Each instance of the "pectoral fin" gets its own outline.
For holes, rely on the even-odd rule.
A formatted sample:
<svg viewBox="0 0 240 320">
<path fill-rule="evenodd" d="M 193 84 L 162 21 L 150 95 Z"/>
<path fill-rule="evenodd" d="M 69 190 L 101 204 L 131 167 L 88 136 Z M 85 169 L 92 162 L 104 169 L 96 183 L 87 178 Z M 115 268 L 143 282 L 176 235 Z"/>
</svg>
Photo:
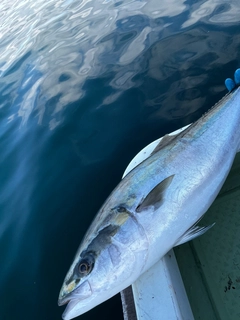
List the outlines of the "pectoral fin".
<svg viewBox="0 0 240 320">
<path fill-rule="evenodd" d="M 207 231 L 212 227 L 213 227 L 215 223 L 212 224 L 212 225 L 204 227 L 197 226 L 195 225 L 192 227 L 180 238 L 179 239 L 175 245 L 176 246 L 180 245 L 186 242 L 190 241 L 199 236 L 203 234 Z"/>
<path fill-rule="evenodd" d="M 153 188 L 138 206 L 136 209 L 136 212 L 141 212 L 148 209 L 148 207 L 153 206 L 155 210 L 156 209 L 160 207 L 163 201 L 164 194 L 167 189 L 171 183 L 174 176 L 173 174 L 162 181 Z"/>
</svg>

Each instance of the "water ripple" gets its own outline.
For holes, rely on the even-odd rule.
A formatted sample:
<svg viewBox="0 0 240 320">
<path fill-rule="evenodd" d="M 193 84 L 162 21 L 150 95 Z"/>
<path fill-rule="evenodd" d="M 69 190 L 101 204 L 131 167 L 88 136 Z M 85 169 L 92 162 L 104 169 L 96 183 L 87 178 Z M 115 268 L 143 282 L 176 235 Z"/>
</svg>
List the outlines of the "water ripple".
<svg viewBox="0 0 240 320">
<path fill-rule="evenodd" d="M 184 22 L 182 26 L 183 28 L 191 26 L 195 24 L 200 20 L 204 20 L 206 23 L 217 24 L 225 24 L 230 25 L 235 23 L 239 23 L 240 7 L 240 3 L 237 1 L 231 1 L 214 0 L 210 1 L 199 1 L 194 5 L 190 7 L 190 12 L 189 19 L 185 22 Z"/>
<path fill-rule="evenodd" d="M 95 78 L 111 70 L 113 65 L 115 66 L 115 75 L 109 84 L 121 91 L 140 85 L 139 80 L 136 84 L 133 79 L 140 69 L 141 63 L 139 57 L 156 42 L 167 35 L 167 31 L 173 23 L 172 17 L 177 17 L 174 26 L 178 25 L 183 17 L 190 16 L 182 25 L 182 29 L 191 26 L 203 19 L 211 23 L 228 23 L 238 21 L 240 6 L 236 1 L 225 3 L 219 0 L 209 1 L 202 1 L 188 6 L 184 0 L 163 0 L 160 6 L 158 0 L 119 1 L 121 2 L 84 0 L 80 1 L 45 1 L 41 0 L 28 2 L 20 0 L 10 2 L 5 0 L 0 3 L 0 21 L 2 22 L 0 32 L 1 45 L 0 74 L 5 83 L 12 83 L 11 73 L 17 79 L 28 77 L 29 67 L 34 65 L 32 72 L 42 76 L 37 79 L 32 75 L 31 84 L 34 77 L 36 83 L 32 86 L 30 92 L 25 94 L 24 107 L 20 106 L 16 114 L 22 118 L 22 124 L 26 123 L 34 109 L 38 108 L 38 124 L 43 123 L 46 112 L 46 102 L 54 101 L 55 107 L 48 111 L 48 118 L 49 128 L 53 129 L 63 121 L 63 112 L 67 105 L 79 101 L 85 94 L 84 85 L 87 79 Z M 21 95 L 25 88 L 17 89 L 22 83 L 15 83 L 15 95 Z M 19 102 L 22 97 L 14 100 Z M 44 97 L 39 93 L 44 92 Z"/>
<path fill-rule="evenodd" d="M 83 87 L 86 79 L 96 77 L 108 71 L 110 62 L 118 66 L 129 65 L 145 50 L 153 43 L 149 38 L 151 33 L 160 31 L 164 26 L 151 25 L 150 21 L 163 17 L 170 17 L 181 14 L 187 8 L 183 1 L 171 0 L 171 7 L 168 0 L 162 1 L 160 11 L 158 1 L 123 1 L 115 4 L 110 1 L 46 1 L 26 2 L 21 0 L 10 3 L 5 0 L 0 5 L 0 21 L 2 21 L 0 36 L 1 42 L 0 74 L 5 83 L 11 83 L 10 74 L 14 73 L 15 78 L 22 79 L 28 76 L 29 65 L 33 66 L 37 74 L 42 74 L 32 87 L 30 92 L 25 94 L 24 107 L 20 107 L 17 113 L 22 119 L 22 124 L 26 123 L 30 115 L 36 106 L 38 100 L 38 122 L 42 123 L 46 109 L 46 101 L 54 101 L 55 107 L 51 113 L 52 117 L 49 121 L 49 128 L 53 129 L 62 121 L 61 117 L 56 117 L 68 104 L 79 100 L 85 93 Z M 136 70 L 126 70 L 124 76 L 122 71 L 117 71 L 115 78 L 111 82 L 113 86 L 125 90 L 127 81 Z M 128 81 L 128 88 L 134 86 L 134 82 Z M 15 94 L 20 95 L 25 88 L 21 88 Z M 44 92 L 45 98 L 39 98 L 40 92 Z M 16 88 L 22 85 L 17 83 Z M 18 102 L 21 98 L 16 98 Z"/>
<path fill-rule="evenodd" d="M 1 261 L 5 262 L 1 267 L 0 280 L 2 292 L 0 311 L 0 319 L 16 319 L 23 313 L 25 319 L 60 319 L 61 309 L 54 303 L 63 277 L 76 245 L 99 206 L 120 177 L 122 168 L 139 149 L 163 133 L 192 121 L 202 114 L 202 106 L 210 107 L 223 93 L 222 77 L 239 64 L 239 38 L 238 34 L 240 7 L 239 1 L 201 0 L 197 1 L 175 0 L 125 0 L 121 1 L 99 0 L 1 0 L 0 5 L 0 172 L 0 241 Z"/>
</svg>

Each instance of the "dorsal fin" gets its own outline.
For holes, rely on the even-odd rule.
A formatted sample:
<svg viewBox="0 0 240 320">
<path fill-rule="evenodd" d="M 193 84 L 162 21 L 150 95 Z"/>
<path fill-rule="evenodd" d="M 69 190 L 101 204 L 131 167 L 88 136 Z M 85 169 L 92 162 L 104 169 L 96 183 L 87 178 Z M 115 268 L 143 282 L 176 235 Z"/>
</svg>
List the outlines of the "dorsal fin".
<svg viewBox="0 0 240 320">
<path fill-rule="evenodd" d="M 166 134 L 160 141 L 153 151 L 152 151 L 151 155 L 155 154 L 157 152 L 172 141 L 178 134 L 172 135 Z"/>
<path fill-rule="evenodd" d="M 130 171 L 143 161 L 149 157 L 151 156 L 151 155 L 157 147 L 159 144 L 158 150 L 163 147 L 163 143 L 161 146 L 161 140 L 164 138 L 159 138 L 148 145 L 139 152 L 132 160 L 127 167 L 123 175 L 123 177 L 127 175 Z M 182 132 L 190 126 L 188 125 L 184 127 L 173 132 L 174 133 L 169 134 L 170 137 L 175 138 L 176 136 L 177 135 Z M 164 145 L 168 144 L 166 142 L 166 139 Z M 168 140 L 168 143 L 169 143 L 170 140 Z"/>
</svg>

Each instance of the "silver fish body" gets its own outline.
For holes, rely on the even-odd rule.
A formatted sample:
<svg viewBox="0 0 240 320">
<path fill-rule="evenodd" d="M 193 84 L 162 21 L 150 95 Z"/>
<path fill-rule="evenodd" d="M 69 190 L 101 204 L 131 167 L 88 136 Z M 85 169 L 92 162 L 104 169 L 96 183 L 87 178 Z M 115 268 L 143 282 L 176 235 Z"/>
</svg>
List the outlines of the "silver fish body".
<svg viewBox="0 0 240 320">
<path fill-rule="evenodd" d="M 227 95 L 207 113 L 189 127 L 166 143 L 162 141 L 153 154 L 128 173 L 110 195 L 98 213 L 80 245 L 72 265 L 64 281 L 59 297 L 59 305 L 69 302 L 62 319 L 71 319 L 91 309 L 114 295 L 133 283 L 138 277 L 155 263 L 173 247 L 192 237 L 191 229 L 199 221 L 216 197 L 228 174 L 237 151 L 240 145 L 240 89 L 238 88 L 233 92 Z"/>
</svg>

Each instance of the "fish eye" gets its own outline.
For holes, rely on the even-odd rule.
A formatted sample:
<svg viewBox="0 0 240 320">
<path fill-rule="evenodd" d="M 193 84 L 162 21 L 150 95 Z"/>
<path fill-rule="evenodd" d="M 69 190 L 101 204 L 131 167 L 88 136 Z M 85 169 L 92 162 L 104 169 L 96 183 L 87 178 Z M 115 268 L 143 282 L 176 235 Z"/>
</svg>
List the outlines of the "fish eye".
<svg viewBox="0 0 240 320">
<path fill-rule="evenodd" d="M 117 209 L 118 212 L 121 213 L 126 212 L 126 209 L 122 206 L 118 206 Z"/>
<path fill-rule="evenodd" d="M 78 271 L 80 275 L 84 276 L 89 274 L 92 271 L 94 263 L 93 263 L 92 259 L 82 259 L 79 263 L 78 267 Z"/>
<path fill-rule="evenodd" d="M 87 262 L 89 261 L 84 260 L 80 262 L 78 268 L 79 273 L 83 275 L 87 275 L 91 270 L 91 265 Z"/>
</svg>

